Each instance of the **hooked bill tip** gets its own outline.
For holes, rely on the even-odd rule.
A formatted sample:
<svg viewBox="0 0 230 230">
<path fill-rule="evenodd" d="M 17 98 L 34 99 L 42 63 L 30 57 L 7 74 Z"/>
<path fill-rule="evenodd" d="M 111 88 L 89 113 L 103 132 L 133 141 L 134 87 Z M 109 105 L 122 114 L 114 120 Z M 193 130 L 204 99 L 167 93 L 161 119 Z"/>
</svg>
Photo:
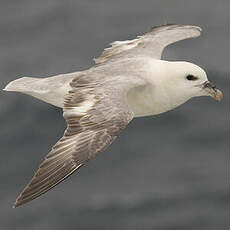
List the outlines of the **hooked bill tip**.
<svg viewBox="0 0 230 230">
<path fill-rule="evenodd" d="M 215 99 L 218 101 L 221 101 L 223 98 L 223 94 L 220 90 L 216 89 Z"/>
</svg>

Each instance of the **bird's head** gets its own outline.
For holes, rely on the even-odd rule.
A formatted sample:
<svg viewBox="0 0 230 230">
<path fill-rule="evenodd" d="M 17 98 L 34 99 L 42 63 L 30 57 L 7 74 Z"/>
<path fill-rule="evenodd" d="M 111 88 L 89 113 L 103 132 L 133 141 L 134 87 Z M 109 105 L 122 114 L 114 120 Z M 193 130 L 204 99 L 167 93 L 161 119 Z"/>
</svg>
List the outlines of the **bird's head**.
<svg viewBox="0 0 230 230">
<path fill-rule="evenodd" d="M 179 96 L 182 98 L 187 99 L 187 100 L 193 97 L 204 96 L 210 96 L 218 101 L 221 101 L 223 97 L 223 93 L 218 89 L 217 89 L 215 85 L 208 80 L 206 73 L 202 68 L 194 64 L 187 62 L 167 62 L 166 72 L 165 73 L 164 82 L 167 81 L 167 86 L 173 90 L 175 94 L 181 94 L 177 96 Z"/>
<path fill-rule="evenodd" d="M 154 62 L 151 67 L 152 71 L 151 80 L 154 87 L 153 103 L 155 106 L 154 114 L 157 114 L 168 111 L 184 103 L 190 99 L 194 97 L 205 96 L 210 96 L 215 99 L 219 101 L 223 98 L 222 92 L 216 88 L 216 86 L 209 81 L 205 72 L 202 68 L 194 64 L 187 62 L 175 61 L 177 62 L 171 62 L 160 60 Z"/>
</svg>

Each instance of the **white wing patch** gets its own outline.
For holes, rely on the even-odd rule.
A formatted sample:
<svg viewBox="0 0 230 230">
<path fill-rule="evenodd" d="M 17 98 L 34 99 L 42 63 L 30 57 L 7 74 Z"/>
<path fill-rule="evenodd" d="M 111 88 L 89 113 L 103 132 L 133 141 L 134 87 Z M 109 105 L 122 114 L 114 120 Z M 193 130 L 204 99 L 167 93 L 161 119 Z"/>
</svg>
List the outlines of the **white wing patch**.
<svg viewBox="0 0 230 230">
<path fill-rule="evenodd" d="M 103 52 L 98 58 L 94 58 L 95 63 L 98 64 L 105 62 L 109 58 L 113 56 L 116 56 L 124 52 L 125 51 L 129 50 L 138 46 L 141 37 L 140 36 L 136 39 L 123 41 L 116 41 L 112 43 L 110 43 L 111 47 L 106 48 Z"/>
<path fill-rule="evenodd" d="M 89 110 L 92 109 L 92 108 L 95 104 L 95 99 L 92 97 L 80 103 L 80 105 L 76 107 L 72 107 L 71 109 L 69 108 L 67 113 L 65 110 L 64 115 L 63 113 L 65 119 L 69 118 L 67 117 L 76 116 L 82 116 L 86 115 Z"/>
<path fill-rule="evenodd" d="M 93 107 L 94 103 L 94 101 L 92 100 L 87 100 L 83 102 L 82 102 L 79 107 L 74 108 L 76 115 L 78 112 L 80 116 L 81 115 L 85 114 Z"/>
</svg>

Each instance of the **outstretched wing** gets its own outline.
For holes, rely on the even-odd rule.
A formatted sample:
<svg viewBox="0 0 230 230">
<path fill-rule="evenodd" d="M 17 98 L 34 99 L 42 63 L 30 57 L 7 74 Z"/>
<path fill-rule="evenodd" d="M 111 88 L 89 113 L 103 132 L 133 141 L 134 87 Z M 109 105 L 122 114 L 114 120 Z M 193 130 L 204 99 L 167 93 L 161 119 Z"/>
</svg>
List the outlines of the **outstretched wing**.
<svg viewBox="0 0 230 230">
<path fill-rule="evenodd" d="M 161 59 L 162 51 L 163 53 L 164 48 L 173 43 L 186 39 L 200 36 L 201 28 L 196 26 L 170 24 L 161 26 L 154 27 L 147 33 L 142 36 L 138 36 L 135 40 L 122 41 L 118 41 L 111 43 L 111 47 L 105 49 L 102 54 L 98 58 L 94 59 L 97 64 L 103 63 L 112 59 L 124 57 L 131 57 L 140 55 L 141 56 L 149 56 L 157 59 Z"/>
<path fill-rule="evenodd" d="M 64 105 L 64 111 L 63 115 L 67 123 L 67 128 L 63 136 L 53 147 L 51 151 L 47 156 L 30 182 L 17 199 L 15 203 L 15 207 L 23 204 L 34 199 L 52 188 L 70 175 L 87 161 L 103 150 L 112 143 L 112 142 L 133 118 L 133 114 L 127 107 L 125 100 L 127 90 L 131 87 L 137 86 L 141 82 L 133 81 L 133 84 L 126 85 L 119 87 L 115 87 L 114 81 L 119 81 L 119 77 L 110 80 L 110 83 L 107 82 L 97 81 L 97 77 L 91 78 L 84 75 L 73 80 L 70 85 L 71 85 L 72 89 L 66 97 Z"/>
</svg>

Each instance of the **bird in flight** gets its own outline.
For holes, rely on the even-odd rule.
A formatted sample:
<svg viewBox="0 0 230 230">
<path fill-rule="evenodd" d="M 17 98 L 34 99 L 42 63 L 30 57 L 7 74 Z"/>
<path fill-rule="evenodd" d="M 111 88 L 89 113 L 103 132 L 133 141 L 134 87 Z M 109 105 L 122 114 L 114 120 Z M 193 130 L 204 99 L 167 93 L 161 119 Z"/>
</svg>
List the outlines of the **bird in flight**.
<svg viewBox="0 0 230 230">
<path fill-rule="evenodd" d="M 69 176 L 90 159 L 107 148 L 134 117 L 139 117 L 159 114 L 173 109 L 194 97 L 203 96 L 209 96 L 220 101 L 224 95 L 208 79 L 204 70 L 195 64 L 182 61 L 166 61 L 161 59 L 164 48 L 171 44 L 181 40 L 200 36 L 201 28 L 194 26 L 169 24 L 152 28 L 149 32 L 132 40 L 112 42 L 110 47 L 104 50 L 100 57 L 95 59 L 95 65 L 87 70 L 44 78 L 38 78 L 24 77 L 10 82 L 3 90 L 20 92 L 32 96 L 63 109 L 63 116 L 67 123 L 67 127 L 62 138 L 55 144 L 29 183 L 16 200 L 14 207 L 21 205 L 34 199 L 49 190 Z"/>
</svg>

